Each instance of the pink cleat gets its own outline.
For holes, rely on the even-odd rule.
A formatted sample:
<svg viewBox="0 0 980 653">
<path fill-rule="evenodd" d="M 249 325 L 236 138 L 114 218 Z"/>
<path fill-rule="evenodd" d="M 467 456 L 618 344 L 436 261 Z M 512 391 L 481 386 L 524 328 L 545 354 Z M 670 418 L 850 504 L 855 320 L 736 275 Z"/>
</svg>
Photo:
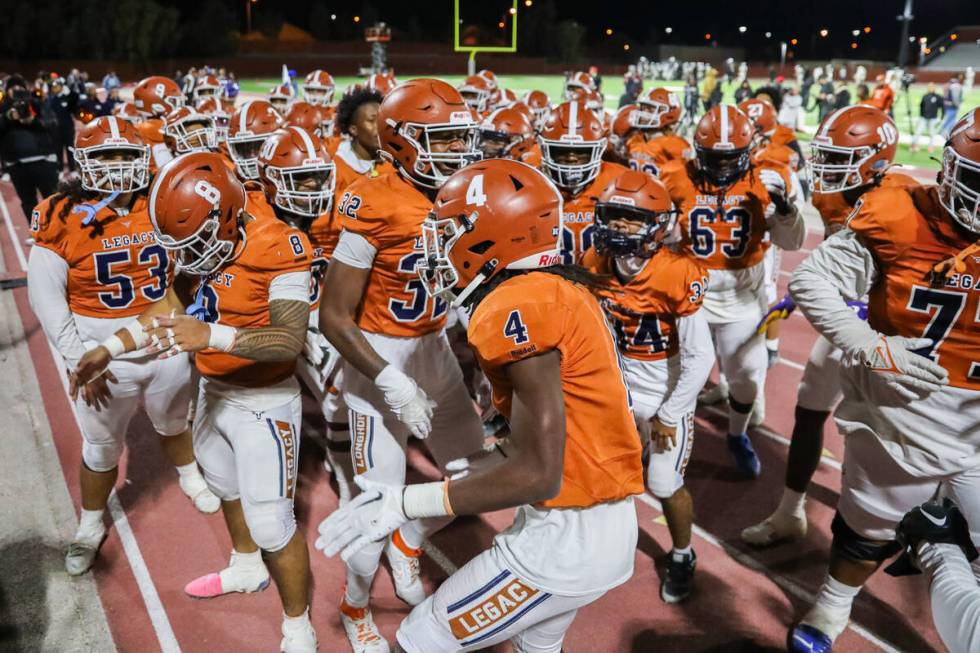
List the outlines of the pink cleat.
<svg viewBox="0 0 980 653">
<path fill-rule="evenodd" d="M 258 551 L 252 554 L 243 554 L 233 551 L 229 567 L 216 573 L 211 573 L 200 577 L 192 581 L 185 586 L 184 591 L 191 597 L 201 599 L 212 598 L 233 592 L 256 592 L 268 588 L 270 577 Z"/>
</svg>

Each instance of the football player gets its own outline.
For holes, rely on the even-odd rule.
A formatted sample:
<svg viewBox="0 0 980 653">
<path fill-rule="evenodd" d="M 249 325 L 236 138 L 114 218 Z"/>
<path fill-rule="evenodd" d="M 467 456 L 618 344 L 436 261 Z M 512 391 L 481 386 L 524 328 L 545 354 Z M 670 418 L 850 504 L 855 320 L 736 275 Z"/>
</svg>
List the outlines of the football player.
<svg viewBox="0 0 980 653">
<path fill-rule="evenodd" d="M 378 110 L 377 122 L 382 150 L 397 170 L 377 177 L 364 177 L 352 183 L 343 193 L 337 209 L 342 230 L 326 274 L 320 312 L 320 328 L 346 361 L 342 390 L 349 410 L 354 468 L 358 474 L 378 483 L 404 484 L 408 436 L 423 437 L 439 468 L 482 447 L 482 429 L 444 332 L 448 303 L 429 295 L 414 271 L 424 255 L 420 227 L 431 209 L 434 194 L 450 174 L 480 157 L 474 145 L 476 125 L 458 90 L 435 78 L 405 81 L 387 95 Z M 391 564 L 397 596 L 415 606 L 426 596 L 419 577 L 420 548 L 426 535 L 448 523 L 446 518 L 421 521 L 413 520 L 349 558 L 346 589 L 341 605 L 342 619 L 355 652 L 387 650 L 368 609 L 370 587 L 383 551 Z"/>
<path fill-rule="evenodd" d="M 254 592 L 267 588 L 271 570 L 283 605 L 282 652 L 310 653 L 316 650 L 316 638 L 309 619 L 309 560 L 305 541 L 296 524 L 293 510 L 300 439 L 301 395 L 294 373 L 296 359 L 303 348 L 309 316 L 310 246 L 305 234 L 278 220 L 256 218 L 246 211 L 246 192 L 217 153 L 199 152 L 179 156 L 158 173 L 150 190 L 149 210 L 156 241 L 175 257 L 178 272 L 192 282 L 178 289 L 176 284 L 132 321 L 82 357 L 71 383 L 73 391 L 97 377 L 117 355 L 142 349 L 165 358 L 185 352 L 196 352 L 195 363 L 202 376 L 194 425 L 194 448 L 209 487 L 219 496 L 233 546 L 229 567 L 189 582 L 184 591 L 195 598 L 209 598 L 232 592 Z"/>
<path fill-rule="evenodd" d="M 167 115 L 164 120 L 163 133 L 165 141 L 174 156 L 191 152 L 205 152 L 217 150 L 217 131 L 215 125 L 214 118 L 210 115 L 200 113 L 194 109 L 186 106 L 174 110 Z"/>
<path fill-rule="evenodd" d="M 335 86 L 333 78 L 328 72 L 318 69 L 309 73 L 301 87 L 304 101 L 316 106 L 326 107 L 332 104 L 335 91 Z"/>
<path fill-rule="evenodd" d="M 215 130 L 216 140 L 219 146 L 224 147 L 228 138 L 229 126 L 231 114 L 226 110 L 226 106 L 219 96 L 210 96 L 196 103 L 194 108 L 196 112 L 211 116 Z"/>
<path fill-rule="evenodd" d="M 376 73 L 369 75 L 365 83 L 366 88 L 370 90 L 379 93 L 383 97 L 399 84 L 392 74 Z"/>
<path fill-rule="evenodd" d="M 765 311 L 765 239 L 768 233 L 773 243 L 789 250 L 799 249 L 806 233 L 803 218 L 788 195 L 790 179 L 774 171 L 753 166 L 749 157 L 754 131 L 749 118 L 734 106 L 720 104 L 699 120 L 694 139 L 695 161 L 672 160 L 663 165 L 660 176 L 679 211 L 679 225 L 683 246 L 709 269 L 710 280 L 704 303 L 721 369 L 730 384 L 728 447 L 738 470 L 748 477 L 758 477 L 762 466 L 746 433 L 753 405 L 762 387 L 766 366 L 765 346 L 755 330 Z"/>
<path fill-rule="evenodd" d="M 588 288 L 601 282 L 578 266 L 562 266 L 557 236 L 562 218 L 562 196 L 544 174 L 520 162 L 498 159 L 476 163 L 450 177 L 436 197 L 432 215 L 423 224 L 424 254 L 418 275 L 434 297 L 470 308 L 468 336 L 480 365 L 492 383 L 495 406 L 510 420 L 510 437 L 450 480 L 410 485 L 359 480 L 365 492 L 323 522 L 316 547 L 349 559 L 411 519 L 482 513 L 517 507 L 514 525 L 495 537 L 494 545 L 460 568 L 399 625 L 396 652 L 445 653 L 486 648 L 509 640 L 518 652 L 558 651 L 577 612 L 632 576 L 638 530 L 632 495 L 643 491 L 641 452 L 616 346 L 598 302 Z"/>
<path fill-rule="evenodd" d="M 834 520 L 830 569 L 814 604 L 790 635 L 791 651 L 828 651 L 847 624 L 852 604 L 862 585 L 884 560 L 896 553 L 895 528 L 906 511 L 940 493 L 958 505 L 970 526 L 974 543 L 980 543 L 980 374 L 976 344 L 980 335 L 980 244 L 980 109 L 971 110 L 955 125 L 946 144 L 938 187 L 880 188 L 862 197 L 844 229 L 825 241 L 797 269 L 790 282 L 790 293 L 813 326 L 843 353 L 841 375 L 843 397 L 834 415 L 845 442 L 842 488 Z M 868 295 L 868 322 L 860 320 L 846 303 Z"/>
<path fill-rule="evenodd" d="M 288 83 L 283 83 L 271 88 L 267 96 L 267 99 L 280 115 L 286 115 L 291 105 L 296 99 L 296 94 L 292 85 Z"/>
<path fill-rule="evenodd" d="M 68 187 L 41 202 L 32 213 L 31 227 L 36 246 L 31 249 L 28 268 L 28 289 L 31 305 L 49 339 L 63 357 L 71 373 L 87 348 L 106 339 L 124 323 L 164 296 L 174 279 L 168 252 L 155 242 L 147 210 L 146 189 L 149 183 L 149 150 L 131 123 L 114 117 L 99 117 L 78 131 L 73 145 L 81 176 Z M 195 462 L 188 423 L 190 402 L 193 396 L 191 369 L 187 354 L 162 361 L 139 351 L 112 362 L 103 375 L 77 387 L 73 399 L 83 441 L 80 470 L 81 516 L 65 560 L 67 573 L 78 576 L 91 568 L 105 534 L 102 515 L 116 481 L 127 430 L 140 402 L 158 435 L 165 453 L 178 469 L 180 487 L 202 512 L 217 512 L 220 503 L 206 485 Z"/>
<path fill-rule="evenodd" d="M 483 154 L 483 158 L 509 158 L 525 162 L 539 168 L 541 159 L 540 151 L 534 136 L 534 130 L 528 117 L 518 109 L 511 107 L 506 107 L 495 110 L 481 122 L 479 128 L 478 147 Z"/>
<path fill-rule="evenodd" d="M 341 138 L 334 135 L 334 124 L 335 108 L 313 104 L 303 101 L 298 101 L 291 104 L 289 111 L 284 117 L 284 126 L 295 126 L 303 128 L 324 140 L 328 152 L 333 153 L 339 145 Z"/>
<path fill-rule="evenodd" d="M 626 144 L 629 155 L 629 164 L 632 169 L 639 170 L 657 177 L 661 168 L 667 161 L 676 160 L 683 161 L 692 158 L 693 154 L 689 143 L 682 137 L 673 133 L 681 117 L 681 105 L 676 93 L 660 87 L 651 89 L 640 95 L 636 102 L 637 109 L 630 113 L 631 126 L 641 134 L 643 138 L 632 138 Z"/>
<path fill-rule="evenodd" d="M 877 108 L 863 106 L 850 106 L 830 114 L 821 124 L 812 143 L 813 203 L 821 215 L 827 236 L 841 230 L 861 197 L 879 187 L 916 186 L 917 182 L 906 174 L 890 170 L 897 150 L 898 131 L 892 120 Z M 803 537 L 808 529 L 804 507 L 807 487 L 819 463 L 823 447 L 823 425 L 840 398 L 840 374 L 841 354 L 822 336 L 814 343 L 800 383 L 782 498 L 774 513 L 762 522 L 743 530 L 741 539 L 753 545 L 764 546 L 783 540 Z M 787 296 L 767 314 L 767 319 L 786 317 L 796 307 Z M 853 303 L 853 308 L 866 314 L 863 298 Z"/>
<path fill-rule="evenodd" d="M 549 98 L 543 91 L 537 90 L 531 90 L 525 94 L 523 101 L 529 108 L 533 115 L 532 124 L 537 132 L 552 109 Z"/>
<path fill-rule="evenodd" d="M 607 141 L 600 119 L 580 102 L 565 102 L 555 108 L 548 117 L 538 137 L 542 160 L 541 168 L 563 193 L 562 250 L 564 264 L 578 263 L 584 253 L 592 244 L 595 201 L 609 183 L 627 170 L 624 166 L 602 160 Z"/>
<path fill-rule="evenodd" d="M 692 450 L 694 431 L 693 419 L 697 395 L 707 379 L 715 360 L 709 326 L 700 308 L 707 285 L 708 272 L 696 258 L 662 245 L 665 238 L 672 233 L 676 216 L 668 191 L 659 181 L 645 173 L 630 170 L 615 180 L 602 192 L 596 206 L 594 246 L 586 254 L 581 264 L 592 272 L 610 277 L 609 289 L 601 293 L 603 307 L 613 326 L 633 401 L 633 412 L 644 447 L 650 447 L 646 486 L 661 501 L 673 542 L 661 588 L 661 598 L 668 603 L 680 602 L 691 593 L 696 556 L 691 546 L 694 501 L 684 484 L 684 472 Z"/>
<path fill-rule="evenodd" d="M 184 105 L 184 96 L 179 86 L 170 78 L 159 76 L 151 76 L 140 81 L 133 90 L 133 100 L 135 107 L 143 117 L 138 126 L 141 139 L 151 150 L 150 169 L 151 175 L 174 157 L 164 138 L 164 117 L 168 114 Z"/>
<path fill-rule="evenodd" d="M 214 74 L 205 74 L 196 78 L 191 94 L 191 98 L 192 104 L 196 106 L 206 99 L 212 97 L 218 98 L 221 95 L 222 87 L 220 80 Z"/>
<path fill-rule="evenodd" d="M 590 93 L 597 90 L 594 78 L 589 73 L 580 71 L 572 74 L 566 79 L 564 90 L 564 101 L 581 100 Z"/>
<path fill-rule="evenodd" d="M 265 140 L 282 125 L 282 119 L 271 103 L 263 100 L 249 100 L 232 116 L 229 122 L 227 143 L 228 155 L 235 167 L 235 172 L 242 182 L 259 179 L 258 160 L 259 152 Z"/>
<path fill-rule="evenodd" d="M 475 111 L 481 118 L 489 112 L 489 106 L 491 95 L 496 88 L 491 86 L 487 79 L 478 75 L 473 75 L 464 79 L 457 89 L 464 100 L 466 106 Z"/>
</svg>

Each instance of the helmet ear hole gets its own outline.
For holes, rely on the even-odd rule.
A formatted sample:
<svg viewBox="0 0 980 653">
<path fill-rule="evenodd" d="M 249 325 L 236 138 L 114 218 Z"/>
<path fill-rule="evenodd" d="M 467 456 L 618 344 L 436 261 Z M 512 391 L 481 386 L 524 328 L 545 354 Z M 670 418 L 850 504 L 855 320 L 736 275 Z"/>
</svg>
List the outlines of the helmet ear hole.
<svg viewBox="0 0 980 653">
<path fill-rule="evenodd" d="M 484 240 L 468 248 L 469 251 L 475 254 L 481 255 L 487 252 L 495 243 L 491 240 Z"/>
</svg>

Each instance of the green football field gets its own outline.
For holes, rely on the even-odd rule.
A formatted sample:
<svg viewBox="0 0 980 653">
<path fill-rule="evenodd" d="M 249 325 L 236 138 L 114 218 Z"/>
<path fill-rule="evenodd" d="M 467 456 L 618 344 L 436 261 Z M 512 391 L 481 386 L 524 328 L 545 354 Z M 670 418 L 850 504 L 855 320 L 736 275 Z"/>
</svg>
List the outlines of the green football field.
<svg viewBox="0 0 980 653">
<path fill-rule="evenodd" d="M 499 79 L 502 85 L 520 95 L 529 90 L 535 89 L 543 91 L 554 101 L 561 96 L 564 80 L 560 75 L 522 75 L 516 76 L 500 75 Z M 910 153 L 908 144 L 900 144 L 898 163 L 929 169 L 939 169 L 939 163 L 934 157 L 938 157 L 938 151 L 930 156 L 924 151 Z M 614 109 L 623 90 L 623 80 L 619 75 L 603 78 L 603 90 L 605 94 L 607 107 Z M 911 133 L 906 108 L 906 93 L 899 93 L 896 103 L 895 116 L 900 131 L 905 134 Z M 919 101 L 926 91 L 926 84 L 913 84 L 908 91 L 908 105 L 911 109 L 913 127 L 917 118 Z M 280 80 L 271 79 L 245 80 L 241 83 L 242 90 L 261 93 L 265 93 Z M 964 107 L 974 107 L 980 104 L 980 86 L 966 95 Z M 335 77 L 337 88 L 342 89 L 351 84 L 361 82 L 361 77 Z M 806 114 L 805 123 L 807 127 L 816 128 L 818 114 L 814 111 Z M 464 75 L 442 75 L 441 78 L 456 85 L 464 79 Z M 731 101 L 736 86 L 732 84 L 726 87 L 724 93 L 725 101 Z M 668 82 L 663 85 L 680 91 L 684 86 L 679 82 Z M 767 80 L 749 79 L 753 88 L 763 85 Z M 398 74 L 399 80 L 411 79 L 411 75 Z M 644 86 L 649 87 L 657 82 L 646 81 Z M 800 140 L 809 140 L 804 132 Z M 942 87 L 937 84 L 937 92 L 942 93 Z M 851 87 L 852 97 L 855 92 Z"/>
</svg>

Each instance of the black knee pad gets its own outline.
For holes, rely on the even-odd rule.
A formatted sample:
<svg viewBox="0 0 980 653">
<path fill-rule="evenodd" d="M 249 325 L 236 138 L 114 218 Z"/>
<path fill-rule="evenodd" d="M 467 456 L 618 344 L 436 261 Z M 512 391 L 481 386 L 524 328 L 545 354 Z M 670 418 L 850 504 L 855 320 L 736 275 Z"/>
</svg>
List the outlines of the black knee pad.
<svg viewBox="0 0 980 653">
<path fill-rule="evenodd" d="M 831 525 L 831 530 L 833 535 L 832 550 L 848 560 L 881 562 L 890 558 L 902 550 L 898 542 L 893 540 L 889 541 L 871 540 L 860 535 L 848 526 L 838 511 L 835 515 Z"/>
<path fill-rule="evenodd" d="M 753 403 L 743 403 L 738 401 L 729 393 L 728 401 L 731 408 L 736 412 L 742 414 L 747 414 L 751 411 L 753 407 Z"/>
</svg>

